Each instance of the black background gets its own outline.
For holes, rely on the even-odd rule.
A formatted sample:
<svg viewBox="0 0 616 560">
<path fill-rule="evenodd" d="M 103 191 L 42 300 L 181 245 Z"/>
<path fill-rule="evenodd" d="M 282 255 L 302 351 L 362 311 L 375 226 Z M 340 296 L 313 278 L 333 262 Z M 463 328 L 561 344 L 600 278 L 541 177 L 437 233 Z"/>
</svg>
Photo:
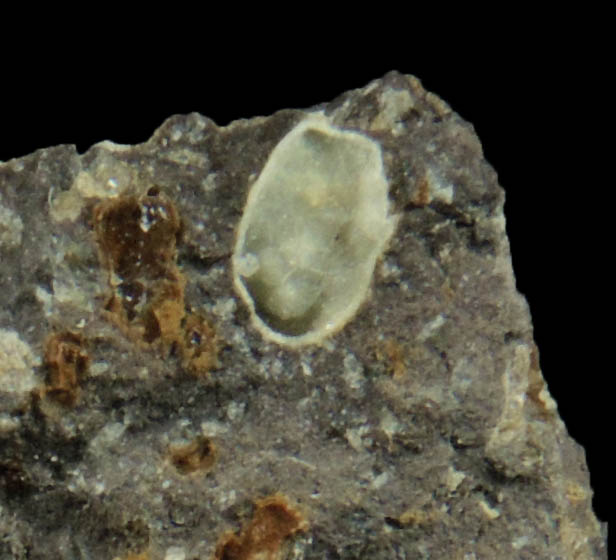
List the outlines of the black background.
<svg viewBox="0 0 616 560">
<path fill-rule="evenodd" d="M 518 289 L 526 296 L 530 305 L 543 373 L 570 434 L 585 447 L 595 495 L 593 505 L 600 520 L 607 520 L 609 511 L 608 474 L 616 405 L 608 405 L 609 383 L 614 375 L 612 352 L 614 345 L 613 304 L 610 267 L 613 261 L 611 202 L 614 180 L 600 171 L 611 159 L 603 154 L 601 128 L 612 135 L 606 123 L 610 105 L 600 99 L 606 80 L 603 68 L 588 64 L 595 54 L 548 44 L 522 52 L 515 49 L 507 53 L 492 39 L 469 53 L 460 42 L 441 55 L 426 57 L 401 41 L 372 50 L 368 36 L 362 49 L 357 43 L 331 51 L 305 48 L 300 53 L 291 39 L 263 50 L 233 42 L 182 46 L 169 53 L 163 40 L 154 45 L 129 47 L 91 56 L 87 48 L 69 45 L 66 51 L 27 57 L 13 68 L 4 67 L 0 76 L 0 162 L 29 153 L 36 149 L 64 143 L 76 144 L 80 153 L 102 139 L 129 144 L 145 141 L 170 114 L 198 111 L 222 125 L 238 118 L 269 114 L 281 108 L 301 108 L 328 101 L 350 88 L 361 87 L 393 69 L 418 76 L 426 88 L 446 100 L 462 117 L 474 125 L 488 160 L 496 170 L 507 197 L 505 211 Z"/>
</svg>

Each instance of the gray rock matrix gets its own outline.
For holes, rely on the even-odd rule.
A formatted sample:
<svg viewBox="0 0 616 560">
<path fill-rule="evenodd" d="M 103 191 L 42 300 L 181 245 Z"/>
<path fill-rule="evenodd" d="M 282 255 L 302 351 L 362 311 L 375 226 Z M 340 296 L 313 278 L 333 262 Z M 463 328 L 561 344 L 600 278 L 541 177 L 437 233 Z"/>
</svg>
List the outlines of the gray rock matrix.
<svg viewBox="0 0 616 560">
<path fill-rule="evenodd" d="M 203 560 L 603 559 L 608 557 L 603 532 L 591 509 L 591 490 L 583 451 L 568 435 L 542 378 L 527 303 L 516 290 L 503 214 L 504 194 L 472 128 L 414 77 L 394 73 L 309 110 L 285 110 L 221 127 L 197 113 L 172 116 L 143 144 L 130 147 L 102 141 L 80 156 L 72 145 L 55 146 L 0 164 L 0 559 Z M 254 321 L 284 328 L 239 293 L 232 263 L 236 237 L 249 192 L 277 145 L 300 123 L 316 115 L 335 130 L 358 133 L 379 146 L 393 230 L 378 258 L 364 300 L 351 318 L 330 334 L 298 346 L 270 337 Z M 319 161 L 306 161 L 307 174 Z"/>
</svg>

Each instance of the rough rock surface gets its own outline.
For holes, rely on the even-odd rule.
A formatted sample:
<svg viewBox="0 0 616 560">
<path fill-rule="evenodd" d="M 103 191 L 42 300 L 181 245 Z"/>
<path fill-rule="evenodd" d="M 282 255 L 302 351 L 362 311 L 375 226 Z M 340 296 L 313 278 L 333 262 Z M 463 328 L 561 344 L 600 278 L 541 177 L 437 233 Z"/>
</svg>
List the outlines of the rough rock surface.
<svg viewBox="0 0 616 560">
<path fill-rule="evenodd" d="M 542 379 L 527 304 L 515 287 L 503 214 L 504 195 L 472 129 L 415 78 L 393 73 L 311 110 L 290 110 L 221 127 L 199 114 L 171 117 L 143 145 L 123 146 L 104 141 L 80 156 L 73 146 L 56 146 L 0 165 L 0 559 L 160 559 L 175 560 L 338 559 L 606 559 L 605 543 L 591 507 L 591 493 L 583 451 L 568 435 Z M 333 126 L 362 133 L 380 144 L 396 228 L 375 269 L 370 294 L 353 319 L 321 344 L 290 348 L 265 340 L 251 322 L 250 312 L 234 288 L 231 265 L 235 236 L 248 194 L 274 148 L 295 125 L 320 110 Z"/>
</svg>

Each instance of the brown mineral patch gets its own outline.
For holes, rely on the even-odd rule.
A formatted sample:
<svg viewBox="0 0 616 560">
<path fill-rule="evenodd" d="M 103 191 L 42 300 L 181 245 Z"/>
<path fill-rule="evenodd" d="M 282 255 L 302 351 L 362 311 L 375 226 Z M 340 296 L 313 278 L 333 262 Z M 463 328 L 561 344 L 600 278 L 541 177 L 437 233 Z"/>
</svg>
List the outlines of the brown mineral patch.
<svg viewBox="0 0 616 560">
<path fill-rule="evenodd" d="M 169 452 L 170 461 L 181 474 L 188 474 L 199 471 L 202 472 L 208 472 L 214 465 L 216 458 L 216 450 L 214 445 L 210 439 L 203 436 L 199 436 L 192 442 L 188 444 L 179 446 L 171 446 Z"/>
<path fill-rule="evenodd" d="M 540 371 L 538 352 L 537 346 L 533 344 L 531 348 L 530 355 L 529 380 L 527 394 L 530 399 L 537 404 L 541 402 L 539 398 L 539 394 L 545 385 L 541 376 Z"/>
<path fill-rule="evenodd" d="M 216 549 L 214 560 L 281 560 L 282 546 L 286 540 L 299 532 L 305 531 L 308 526 L 301 514 L 291 507 L 284 496 L 275 495 L 256 502 L 252 520 L 237 534 L 230 532 L 224 534 Z"/>
<path fill-rule="evenodd" d="M 10 459 L 0 459 L 0 488 L 10 494 L 23 496 L 30 492 L 33 488 L 30 478 L 24 468 L 20 459 L 14 458 Z"/>
<path fill-rule="evenodd" d="M 50 336 L 45 343 L 44 364 L 47 370 L 47 376 L 43 394 L 66 406 L 71 406 L 75 404 L 78 398 L 80 381 L 88 370 L 89 358 L 85 346 L 85 341 L 81 335 L 67 331 L 61 333 L 57 333 Z"/>
<path fill-rule="evenodd" d="M 377 360 L 384 362 L 387 369 L 394 379 L 400 379 L 406 374 L 407 368 L 406 358 L 403 346 L 395 340 L 390 338 L 385 340 L 382 344 L 377 347 L 375 353 Z"/>
<path fill-rule="evenodd" d="M 412 204 L 420 207 L 428 205 L 431 201 L 429 180 L 427 176 L 423 176 L 418 182 L 413 198 L 411 200 Z"/>
<path fill-rule="evenodd" d="M 152 288 L 151 295 L 148 300 L 142 316 L 145 329 L 144 334 L 144 340 L 150 344 L 159 340 L 164 347 L 168 347 L 177 341 L 181 330 L 182 320 L 185 314 L 184 303 L 185 278 L 178 272 L 174 279 L 156 283 Z"/>
<path fill-rule="evenodd" d="M 94 223 L 102 258 L 108 269 L 112 271 L 125 282 L 155 279 L 165 277 L 174 263 L 177 240 L 180 232 L 180 221 L 176 210 L 172 202 L 159 194 L 139 196 L 123 196 L 103 201 L 94 210 Z"/>
<path fill-rule="evenodd" d="M 399 518 L 399 523 L 404 526 L 425 526 L 434 523 L 439 518 L 439 514 L 437 510 L 431 510 L 427 511 L 418 509 L 416 510 L 409 510 L 404 512 Z"/>
<path fill-rule="evenodd" d="M 158 189 L 151 188 L 142 196 L 128 195 L 102 201 L 94 209 L 93 220 L 100 261 L 108 272 L 108 281 L 111 293 L 105 305 L 112 321 L 116 324 L 132 339 L 150 345 L 160 339 L 167 347 L 172 339 L 176 338 L 184 311 L 184 279 L 176 265 L 176 246 L 181 230 L 180 219 L 173 203 L 161 194 Z"/>
<path fill-rule="evenodd" d="M 451 286 L 450 280 L 448 277 L 441 286 L 441 291 L 446 300 L 450 302 L 453 301 L 456 295 L 455 291 Z"/>
<path fill-rule="evenodd" d="M 588 494 L 586 490 L 578 484 L 572 481 L 568 481 L 565 493 L 568 500 L 572 505 L 576 505 L 577 503 L 582 502 L 588 499 Z"/>
<path fill-rule="evenodd" d="M 186 315 L 184 296 L 186 281 L 177 264 L 177 246 L 181 232 L 181 220 L 173 203 L 156 187 L 151 187 L 142 196 L 128 195 L 103 201 L 95 207 L 93 215 L 94 227 L 101 265 L 107 270 L 110 293 L 104 306 L 108 319 L 124 332 L 126 336 L 142 347 L 155 349 L 164 357 L 174 350 L 181 356 L 183 366 L 196 374 L 206 373 L 218 365 L 218 339 L 213 328 L 204 318 L 194 315 Z"/>
<path fill-rule="evenodd" d="M 443 118 L 451 114 L 451 110 L 449 106 L 442 100 L 436 95 L 431 92 L 425 92 L 425 100 L 434 111 L 439 118 Z"/>
<path fill-rule="evenodd" d="M 538 372 L 540 370 L 539 351 L 537 346 L 533 343 L 531 346 L 530 357 L 530 369 Z"/>
<path fill-rule="evenodd" d="M 206 373 L 212 369 L 216 368 L 219 364 L 218 360 L 219 340 L 212 326 L 202 316 L 195 314 L 190 314 L 186 318 L 183 328 L 184 336 L 183 346 L 184 354 L 184 366 L 196 374 L 201 374 Z"/>
<path fill-rule="evenodd" d="M 555 414 L 554 410 L 547 408 L 547 403 L 544 397 L 545 382 L 541 374 L 538 349 L 536 345 L 532 343 L 530 353 L 530 364 L 528 374 L 528 388 L 526 393 L 530 402 L 534 404 L 537 411 L 544 419 Z"/>
</svg>

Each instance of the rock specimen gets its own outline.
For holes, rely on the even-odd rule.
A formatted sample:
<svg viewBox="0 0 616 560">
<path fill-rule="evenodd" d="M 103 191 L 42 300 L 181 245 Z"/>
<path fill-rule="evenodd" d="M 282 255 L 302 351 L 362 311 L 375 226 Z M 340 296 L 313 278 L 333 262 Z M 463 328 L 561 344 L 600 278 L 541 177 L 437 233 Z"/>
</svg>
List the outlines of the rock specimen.
<svg viewBox="0 0 616 560">
<path fill-rule="evenodd" d="M 102 141 L 80 157 L 73 146 L 52 147 L 0 166 L 0 559 L 201 560 L 584 559 L 607 558 L 605 543 L 592 508 L 583 450 L 568 436 L 542 378 L 527 305 L 515 287 L 503 214 L 503 193 L 471 127 L 412 77 L 392 74 L 311 110 L 290 110 L 221 127 L 199 114 L 171 117 L 142 145 L 124 146 Z"/>
</svg>

